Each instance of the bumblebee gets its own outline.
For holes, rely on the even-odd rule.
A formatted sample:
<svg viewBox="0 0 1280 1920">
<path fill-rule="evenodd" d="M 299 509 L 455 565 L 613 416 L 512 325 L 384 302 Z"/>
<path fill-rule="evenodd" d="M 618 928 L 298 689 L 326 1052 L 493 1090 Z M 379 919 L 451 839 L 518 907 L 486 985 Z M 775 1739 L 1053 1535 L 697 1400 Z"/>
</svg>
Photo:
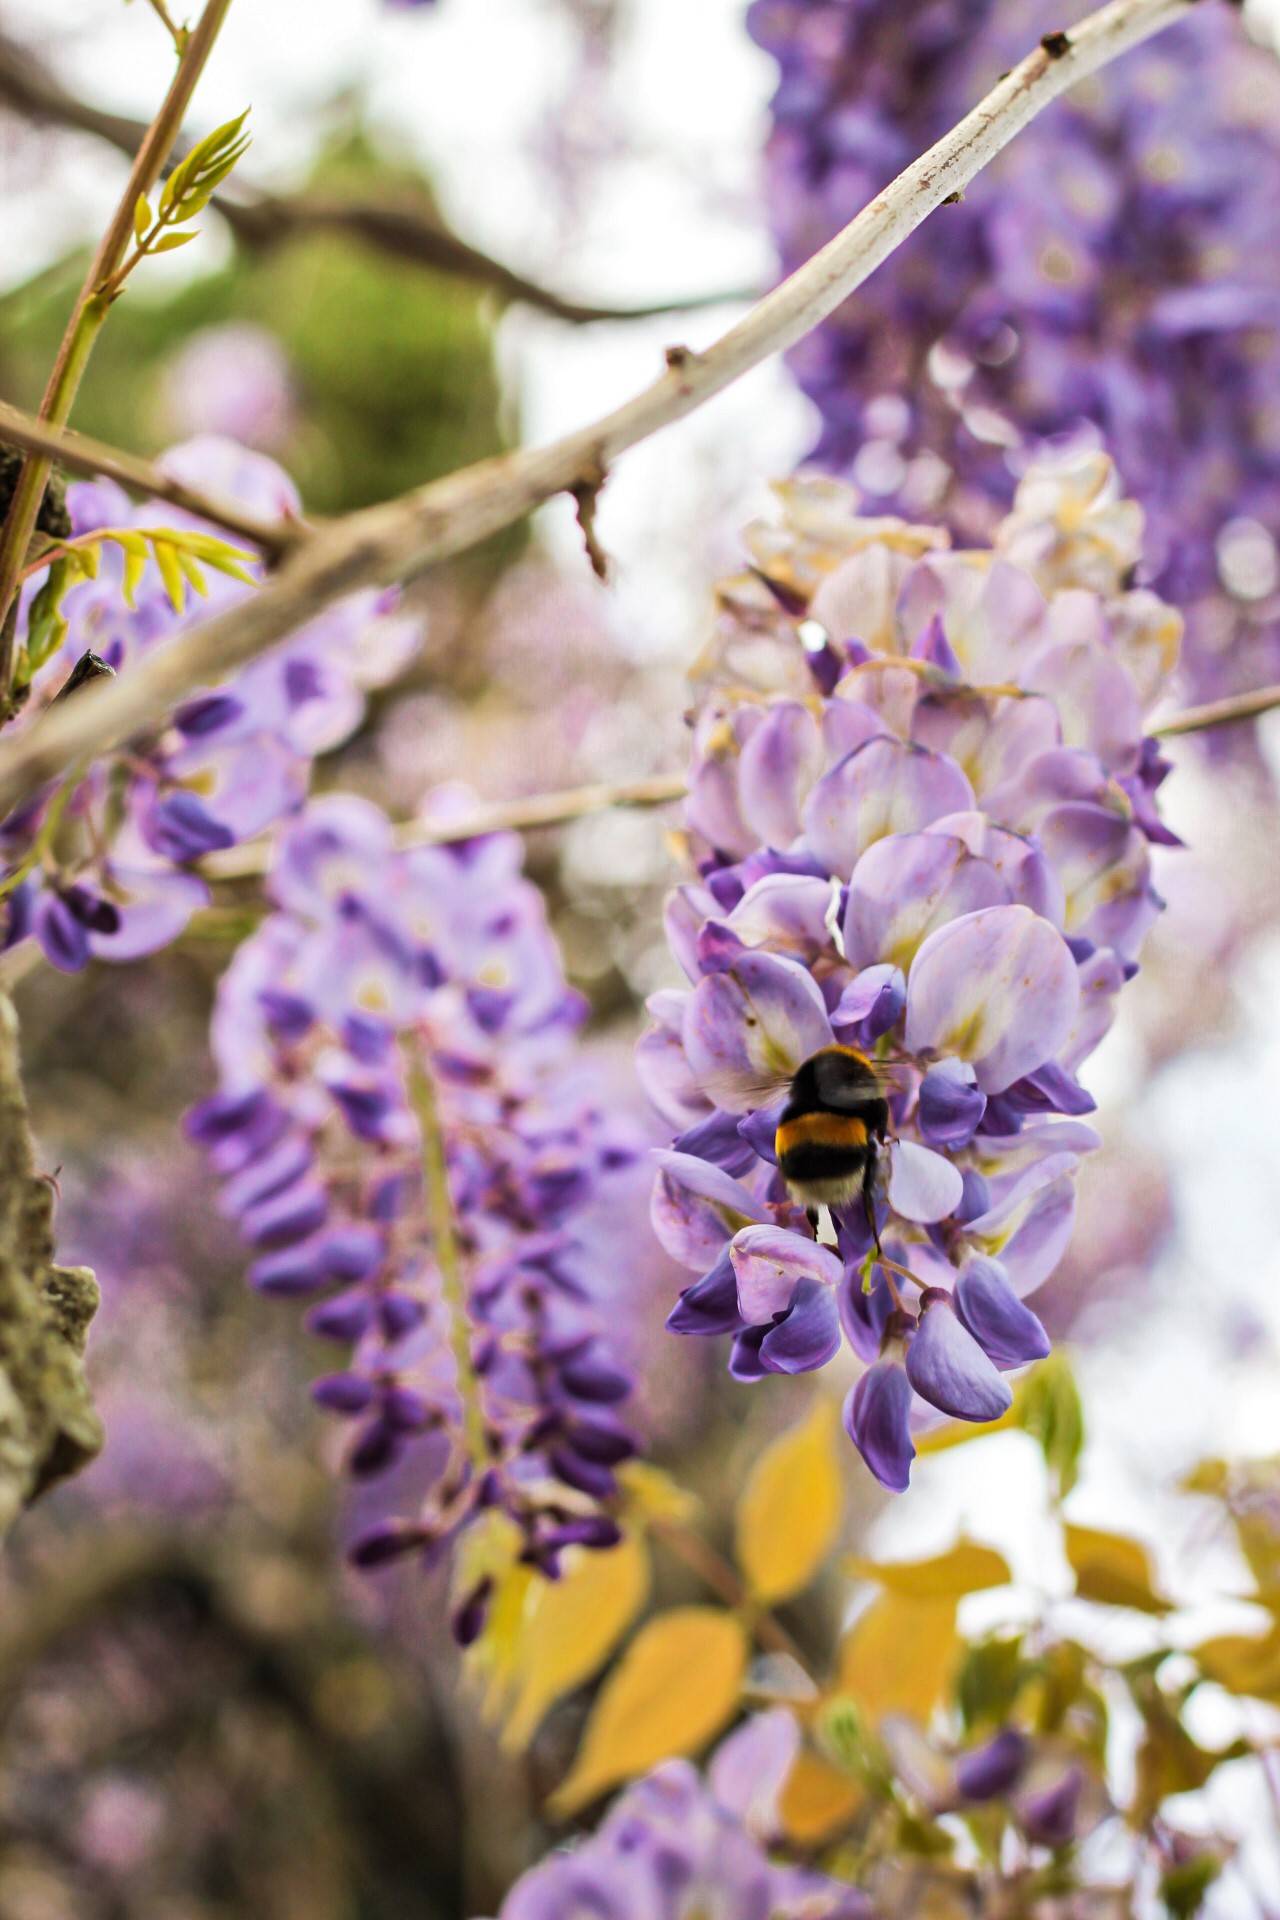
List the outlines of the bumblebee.
<svg viewBox="0 0 1280 1920">
<path fill-rule="evenodd" d="M 874 1190 L 879 1150 L 889 1129 L 890 1110 L 877 1071 L 861 1052 L 835 1043 L 814 1054 L 797 1070 L 774 1136 L 778 1166 L 792 1196 L 811 1209 L 845 1207 L 860 1193 L 874 1237 Z"/>
</svg>

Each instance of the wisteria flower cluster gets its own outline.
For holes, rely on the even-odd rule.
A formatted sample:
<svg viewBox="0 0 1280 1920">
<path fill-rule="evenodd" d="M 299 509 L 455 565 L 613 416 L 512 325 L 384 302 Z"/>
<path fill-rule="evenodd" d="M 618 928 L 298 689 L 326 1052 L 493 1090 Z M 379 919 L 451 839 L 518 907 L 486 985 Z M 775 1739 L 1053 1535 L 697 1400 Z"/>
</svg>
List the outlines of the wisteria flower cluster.
<svg viewBox="0 0 1280 1920">
<path fill-rule="evenodd" d="M 1011 1404 L 1005 1372 L 1048 1351 L 1044 1330 L 1024 1299 L 1054 1271 L 1071 1231 L 1077 1161 L 1098 1139 L 1081 1117 L 1095 1105 L 1075 1075 L 1105 1031 L 1159 903 L 1151 882 L 1150 842 L 1170 839 L 1153 801 L 1165 770 L 1141 717 L 1176 661 L 1180 618 L 1149 591 L 1129 588 L 1142 522 L 1101 454 L 1032 470 L 989 551 L 950 551 L 936 529 L 858 516 L 856 495 L 830 480 L 781 487 L 784 525 L 749 532 L 753 571 L 723 588 L 721 631 L 703 666 L 686 828 L 698 879 L 677 889 L 668 906 L 669 940 L 690 985 L 656 994 L 638 1065 L 650 1096 L 678 1133 L 658 1176 L 652 1215 L 666 1250 L 697 1274 L 668 1322 L 680 1334 L 733 1334 L 731 1370 L 741 1380 L 822 1368 L 848 1343 L 867 1366 L 846 1401 L 846 1426 L 874 1474 L 892 1489 L 907 1486 L 922 1411 L 987 1422 Z M 835 1208 L 833 1244 L 822 1213 L 795 1204 L 777 1170 L 774 1136 L 792 1075 L 831 1045 L 851 1048 L 875 1064 L 891 1110 L 886 1176 L 873 1201 L 879 1245 L 859 1203 Z"/>
<path fill-rule="evenodd" d="M 647 1920 L 659 1914 L 666 1920 L 870 1920 L 874 1909 L 864 1893 L 811 1869 L 773 1863 L 766 1851 L 760 1826 L 796 1752 L 795 1724 L 787 1713 L 758 1716 L 722 1745 L 705 1781 L 689 1763 L 671 1760 L 637 1782 L 614 1804 L 598 1831 L 573 1850 L 555 1854 L 521 1877 L 502 1904 L 500 1920 Z"/>
<path fill-rule="evenodd" d="M 253 837 L 300 806 L 309 787 L 312 759 L 350 737 L 364 716 L 365 689 L 390 679 L 417 646 L 417 622 L 398 609 L 395 596 L 364 592 L 339 603 L 219 689 L 185 700 L 159 734 L 125 754 L 81 768 L 0 823 L 7 948 L 33 935 L 51 965 L 76 972 L 92 957 L 125 962 L 157 950 L 178 936 L 208 897 L 207 884 L 194 867 L 202 857 Z M 179 612 L 161 570 L 149 562 L 125 595 L 127 554 L 118 542 L 102 539 L 96 575 L 70 587 L 59 608 L 66 634 L 41 667 L 17 724 L 28 727 L 67 688 L 88 657 L 94 670 L 127 673 L 132 663 L 215 610 L 255 590 L 250 579 L 214 573 Z M 269 519 L 297 514 L 300 503 L 290 480 L 275 463 L 226 439 L 205 435 L 170 451 L 161 463 L 175 479 L 216 491 Z M 109 529 L 201 529 L 204 523 L 162 502 L 134 506 L 112 482 L 72 484 L 67 491 L 73 539 Z M 42 582 L 35 578 L 25 592 L 22 631 L 28 626 Z"/>
<path fill-rule="evenodd" d="M 851 478 L 882 506 L 911 514 L 942 508 L 967 539 L 987 539 L 1033 447 L 1046 436 L 1100 437 L 1149 516 L 1148 570 L 1157 588 L 1191 615 L 1186 671 L 1203 697 L 1276 678 L 1280 603 L 1280 408 L 1280 72 L 1225 7 L 1202 9 L 1058 102 L 826 324 L 793 350 L 792 366 L 823 421 L 814 458 Z M 766 168 L 773 226 L 785 267 L 795 267 L 980 99 L 994 77 L 1071 19 L 1043 0 L 952 0 L 903 8 L 877 0 L 755 0 L 748 19 L 753 36 L 780 64 Z"/>
<path fill-rule="evenodd" d="M 390 823 L 375 806 L 349 795 L 316 799 L 285 832 L 268 885 L 277 909 L 239 950 L 219 989 L 212 1035 L 221 1088 L 190 1115 L 189 1128 L 225 1181 L 223 1201 L 255 1255 L 249 1280 L 266 1295 L 311 1300 L 308 1329 L 351 1350 L 348 1365 L 316 1382 L 316 1400 L 355 1428 L 345 1466 L 362 1480 L 408 1464 L 422 1496 L 413 1515 L 382 1520 L 354 1543 L 355 1562 L 372 1566 L 420 1549 L 433 1559 L 481 1510 L 503 1508 L 519 1525 L 525 1561 L 551 1576 L 565 1547 L 614 1545 L 619 1530 L 602 1506 L 615 1491 L 615 1468 L 636 1450 L 624 1407 L 633 1383 L 603 1328 L 599 1264 L 583 1245 L 584 1214 L 637 1154 L 575 1065 L 574 1041 L 585 1007 L 566 984 L 539 892 L 519 874 L 520 843 L 513 834 L 397 851 Z M 482 1629 L 489 1586 L 484 1579 L 461 1601 L 454 1628 L 465 1642 Z"/>
</svg>

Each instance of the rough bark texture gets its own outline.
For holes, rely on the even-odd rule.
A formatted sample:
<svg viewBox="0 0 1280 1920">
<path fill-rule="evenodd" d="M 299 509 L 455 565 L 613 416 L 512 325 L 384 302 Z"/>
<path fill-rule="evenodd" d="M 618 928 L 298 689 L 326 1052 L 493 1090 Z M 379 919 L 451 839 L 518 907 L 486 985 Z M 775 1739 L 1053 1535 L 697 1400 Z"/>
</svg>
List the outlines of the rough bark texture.
<svg viewBox="0 0 1280 1920">
<path fill-rule="evenodd" d="M 83 1374 L 82 1361 L 87 1329 L 100 1297 L 91 1271 L 55 1265 L 52 1225 L 54 1192 L 50 1180 L 35 1172 L 32 1142 L 19 1070 L 17 1023 L 11 1003 L 0 995 L 0 1540 L 4 1537 L 25 1506 L 56 1481 L 78 1470 L 99 1451 L 104 1435 Z"/>
</svg>

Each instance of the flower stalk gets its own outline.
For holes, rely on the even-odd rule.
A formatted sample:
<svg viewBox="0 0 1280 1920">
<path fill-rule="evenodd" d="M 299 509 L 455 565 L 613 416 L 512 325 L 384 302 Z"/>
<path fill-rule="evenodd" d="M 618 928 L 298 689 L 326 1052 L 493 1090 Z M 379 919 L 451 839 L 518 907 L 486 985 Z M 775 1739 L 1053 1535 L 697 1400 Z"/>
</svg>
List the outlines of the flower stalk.
<svg viewBox="0 0 1280 1920">
<path fill-rule="evenodd" d="M 420 1127 L 422 1168 L 435 1258 L 441 1280 L 441 1292 L 448 1316 L 450 1345 L 457 1372 L 457 1388 L 463 1411 L 463 1433 L 469 1458 L 477 1472 L 483 1472 L 488 1463 L 484 1410 L 470 1339 L 463 1268 L 449 1183 L 446 1153 L 434 1080 L 417 1052 L 407 1056 L 409 1099 Z"/>
</svg>

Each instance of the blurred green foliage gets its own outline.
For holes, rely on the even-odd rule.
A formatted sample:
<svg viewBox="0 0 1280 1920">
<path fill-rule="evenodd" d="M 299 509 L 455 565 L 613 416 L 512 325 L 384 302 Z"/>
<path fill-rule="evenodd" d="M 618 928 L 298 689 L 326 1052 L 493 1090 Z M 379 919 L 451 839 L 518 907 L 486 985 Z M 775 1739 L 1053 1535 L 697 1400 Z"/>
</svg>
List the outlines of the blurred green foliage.
<svg viewBox="0 0 1280 1920">
<path fill-rule="evenodd" d="M 501 449 L 500 394 L 493 362 L 490 298 L 464 282 L 395 259 L 346 233 L 299 233 L 256 250 L 237 249 L 230 264 L 161 297 L 148 290 L 146 268 L 132 280 L 101 336 L 77 403 L 74 425 L 108 441 L 149 453 L 170 437 L 158 398 L 163 367 L 191 336 L 208 327 L 245 321 L 269 329 L 285 349 L 297 390 L 300 426 L 281 454 L 311 510 L 330 514 L 370 504 Z M 18 404 L 36 406 L 86 260 L 80 254 L 0 301 L 0 386 Z M 387 159 L 357 127 L 328 148 L 308 184 L 329 198 L 349 193 L 433 212 L 431 189 L 420 174 Z"/>
</svg>

